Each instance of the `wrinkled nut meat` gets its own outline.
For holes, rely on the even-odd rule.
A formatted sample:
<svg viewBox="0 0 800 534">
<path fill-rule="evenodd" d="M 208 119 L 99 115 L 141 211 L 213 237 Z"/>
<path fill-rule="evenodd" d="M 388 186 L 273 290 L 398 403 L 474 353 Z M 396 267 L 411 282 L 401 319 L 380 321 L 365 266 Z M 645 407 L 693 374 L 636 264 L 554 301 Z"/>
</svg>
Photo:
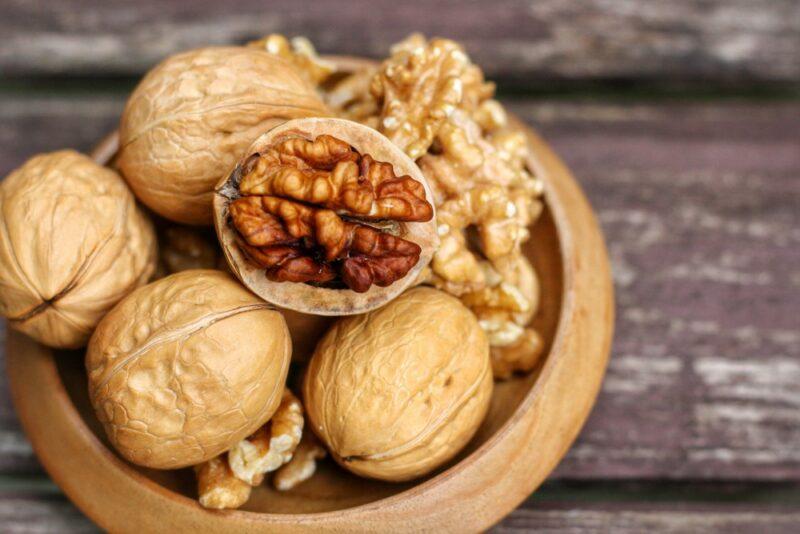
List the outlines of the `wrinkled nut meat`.
<svg viewBox="0 0 800 534">
<path fill-rule="evenodd" d="M 337 119 L 304 119 L 286 123 L 259 138 L 228 179 L 219 185 L 214 203 L 216 228 L 232 269 L 248 287 L 268 301 L 285 308 L 323 315 L 355 314 L 380 306 L 407 288 L 430 259 L 438 241 L 428 187 L 415 164 L 382 135 L 359 124 Z"/>
<path fill-rule="evenodd" d="M 276 489 L 280 491 L 288 491 L 312 477 L 316 471 L 318 461 L 326 457 L 328 453 L 311 431 L 304 431 L 300 442 L 295 450 L 291 460 L 276 471 L 273 480 L 273 484 Z"/>
<path fill-rule="evenodd" d="M 236 509 L 246 503 L 251 494 L 252 486 L 236 477 L 232 472 L 225 456 L 218 456 L 204 463 L 194 467 L 198 483 L 198 500 L 202 507 L 212 509 Z"/>
<path fill-rule="evenodd" d="M 289 390 L 285 388 L 280 405 L 270 420 L 252 435 L 236 444 L 226 455 L 216 457 L 195 467 L 198 485 L 198 493 L 200 504 L 205 507 L 214 509 L 237 508 L 244 504 L 250 496 L 251 488 L 262 483 L 265 475 L 291 463 L 296 451 L 300 452 L 304 469 L 298 473 L 299 466 L 291 469 L 288 477 L 293 485 L 311 476 L 315 466 L 310 469 L 305 465 L 322 456 L 310 445 L 303 432 L 303 420 L 301 403 Z"/>
<path fill-rule="evenodd" d="M 304 424 L 303 411 L 299 400 L 293 395 L 289 389 L 285 389 L 280 405 L 270 420 L 250 437 L 237 443 L 228 453 L 228 462 L 234 475 L 241 480 L 253 486 L 258 485 L 262 482 L 265 474 L 274 471 L 291 460 L 293 454 L 301 439 Z"/>
<path fill-rule="evenodd" d="M 261 39 L 247 43 L 248 47 L 260 49 L 279 56 L 291 62 L 311 85 L 316 86 L 322 83 L 334 73 L 336 69 L 334 64 L 319 57 L 311 41 L 304 37 L 295 37 L 290 40 L 279 34 L 271 34 Z"/>
<path fill-rule="evenodd" d="M 373 283 L 385 287 L 402 277 L 417 263 L 421 249 L 415 244 L 372 227 L 343 220 L 338 213 L 369 220 L 428 221 L 432 219 L 432 206 L 427 203 L 423 186 L 408 176 L 396 177 L 389 164 L 374 161 L 369 155 L 360 156 L 346 143 L 328 135 L 321 135 L 313 141 L 299 138 L 290 138 L 248 159 L 243 166 L 239 190 L 244 196 L 233 201 L 229 206 L 232 223 L 244 241 L 241 246 L 251 259 L 265 268 L 267 277 L 276 281 L 327 283 L 339 278 L 352 290 L 365 293 Z M 333 262 L 342 262 L 337 270 Z"/>
<path fill-rule="evenodd" d="M 156 239 L 152 224 L 136 204 L 133 196 L 120 176 L 77 152 L 65 150 L 33 157 L 0 183 L 0 313 L 7 318 L 10 327 L 25 333 L 42 343 L 57 348 L 75 348 L 85 345 L 92 331 L 103 316 L 118 300 L 147 281 L 154 272 L 156 261 Z"/>
<path fill-rule="evenodd" d="M 293 118 L 330 115 L 329 111 L 294 63 L 278 55 L 254 48 L 238 47 L 210 47 L 170 56 L 148 73 L 129 98 L 120 124 L 120 148 L 117 160 L 118 167 L 140 200 L 157 213 L 174 221 L 187 224 L 210 224 L 212 220 L 211 201 L 214 187 L 233 166 L 247 147 L 262 133 L 271 127 Z"/>
<path fill-rule="evenodd" d="M 476 314 L 489 335 L 497 378 L 507 378 L 514 372 L 529 372 L 537 364 L 543 345 L 538 334 L 527 325 L 538 308 L 538 291 L 533 271 L 520 246 L 530 238 L 528 228 L 542 212 L 542 181 L 531 172 L 531 157 L 527 134 L 508 117 L 502 105 L 493 99 L 494 85 L 486 80 L 458 43 L 445 39 L 426 39 L 417 33 L 392 47 L 392 55 L 377 67 L 361 68 L 323 87 L 325 100 L 338 114 L 378 129 L 415 158 L 433 191 L 441 242 L 424 281 L 461 298 Z M 523 271 L 530 271 L 530 276 L 518 274 Z"/>
<path fill-rule="evenodd" d="M 104 317 L 90 340 L 86 357 L 90 401 L 111 442 L 123 457 L 136 464 L 159 469 L 178 468 L 202 463 L 226 451 L 261 427 L 276 411 L 281 401 L 290 362 L 291 348 L 287 327 L 280 313 L 248 291 L 226 273 L 209 270 L 190 270 L 169 276 L 138 289 L 125 298 Z"/>
<path fill-rule="evenodd" d="M 318 345 L 305 376 L 303 390 L 309 425 L 327 446 L 334 459 L 345 468 L 361 476 L 394 481 L 408 480 L 428 473 L 456 455 L 473 436 L 487 412 L 493 387 L 488 341 L 474 315 L 457 299 L 433 288 L 419 287 L 408 291 L 384 307 L 366 314 L 339 320 Z"/>
</svg>

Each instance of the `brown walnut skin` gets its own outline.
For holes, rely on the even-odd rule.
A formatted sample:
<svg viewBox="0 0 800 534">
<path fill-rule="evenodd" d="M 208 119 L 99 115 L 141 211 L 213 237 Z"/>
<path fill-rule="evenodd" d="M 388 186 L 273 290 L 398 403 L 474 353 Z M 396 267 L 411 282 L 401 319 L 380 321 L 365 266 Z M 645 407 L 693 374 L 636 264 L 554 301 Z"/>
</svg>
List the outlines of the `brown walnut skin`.
<svg viewBox="0 0 800 534">
<path fill-rule="evenodd" d="M 413 283 L 430 260 L 438 245 L 431 191 L 416 164 L 385 137 L 371 128 L 343 119 L 311 118 L 289 121 L 267 132 L 250 147 L 228 178 L 218 184 L 214 200 L 215 227 L 231 270 L 249 288 L 265 300 L 282 308 L 315 315 L 347 315 L 363 313 L 381 306 L 398 296 Z M 394 231 L 386 236 L 401 240 L 418 249 L 418 259 L 400 278 L 396 275 L 409 265 L 393 265 L 385 279 L 378 278 L 384 287 L 375 282 L 362 292 L 343 288 L 270 280 L 262 265 L 271 259 L 256 257 L 258 252 L 244 242 L 243 237 L 231 223 L 232 203 L 240 199 L 260 198 L 251 196 L 242 197 L 239 185 L 253 165 L 252 155 L 266 153 L 271 148 L 292 139 L 314 141 L 323 136 L 330 136 L 351 146 L 360 158 L 391 164 L 394 176 L 411 178 L 404 187 L 412 186 L 418 199 L 424 199 L 429 206 L 427 214 L 409 206 L 417 203 L 405 193 L 388 192 L 385 200 L 378 198 L 366 208 L 345 208 L 341 205 L 314 201 L 315 216 L 339 218 L 338 213 L 344 213 L 341 219 L 346 225 L 352 223 L 367 227 L 366 235 L 372 230 L 371 225 L 380 228 L 381 215 L 387 215 Z M 283 197 L 279 206 L 265 208 L 278 210 L 288 207 L 302 211 L 312 197 L 298 195 L 290 198 Z M 422 222 L 398 220 L 395 206 L 403 203 L 417 215 L 431 218 Z M 315 266 L 304 260 L 309 273 L 319 267 L 320 282 L 338 274 L 323 271 L 331 266 L 326 263 Z M 325 248 L 325 252 L 333 254 L 338 249 L 333 245 Z M 404 255 L 393 258 L 402 263 Z M 282 217 L 284 223 L 292 218 Z M 400 247 L 396 242 L 391 247 Z"/>
<path fill-rule="evenodd" d="M 139 199 L 158 214 L 177 222 L 197 225 L 212 224 L 211 202 L 214 186 L 231 169 L 247 147 L 268 128 L 293 118 L 331 115 L 327 108 L 294 65 L 285 59 L 262 50 L 240 47 L 211 47 L 186 52 L 169 57 L 148 73 L 133 92 L 124 110 L 120 126 L 120 148 L 117 165 Z"/>
<path fill-rule="evenodd" d="M 166 277 L 139 289 L 124 299 L 100 322 L 89 344 L 86 357 L 91 402 L 112 444 L 128 461 L 151 468 L 174 469 L 202 463 L 224 452 L 262 426 L 273 414 L 279 405 L 285 385 L 291 354 L 290 336 L 283 317 L 225 273 L 212 270 L 189 270 Z"/>
<path fill-rule="evenodd" d="M 410 290 L 382 308 L 363 315 L 340 319 L 319 343 L 306 372 L 303 386 L 304 402 L 310 427 L 322 440 L 340 465 L 361 476 L 391 481 L 409 480 L 429 473 L 456 455 L 474 435 L 488 410 L 493 387 L 488 341 L 473 314 L 456 298 L 431 288 L 421 287 Z"/>
<path fill-rule="evenodd" d="M 152 224 L 136 203 L 134 197 L 121 177 L 112 170 L 99 165 L 86 156 L 70 150 L 63 150 L 33 157 L 3 180 L 0 186 L 0 313 L 7 318 L 10 327 L 25 333 L 43 344 L 58 348 L 77 348 L 85 345 L 98 322 L 116 302 L 149 279 L 154 272 L 157 259 L 156 240 Z"/>
</svg>

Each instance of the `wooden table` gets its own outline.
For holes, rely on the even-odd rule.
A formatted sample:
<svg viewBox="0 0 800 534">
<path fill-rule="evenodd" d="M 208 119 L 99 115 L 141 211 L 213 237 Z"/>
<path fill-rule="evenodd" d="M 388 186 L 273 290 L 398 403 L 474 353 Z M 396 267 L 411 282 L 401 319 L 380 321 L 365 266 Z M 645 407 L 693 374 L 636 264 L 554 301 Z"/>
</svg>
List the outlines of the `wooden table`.
<svg viewBox="0 0 800 534">
<path fill-rule="evenodd" d="M 65 147 L 87 150 L 104 133 L 115 127 L 126 94 L 141 71 L 169 51 L 210 42 L 237 42 L 271 31 L 310 35 L 325 52 L 384 54 L 388 43 L 415 29 L 464 38 L 473 54 L 502 85 L 509 108 L 540 130 L 571 167 L 598 213 L 612 257 L 618 310 L 613 356 L 600 398 L 580 438 L 545 486 L 496 528 L 497 532 L 536 530 L 557 531 L 797 532 L 800 528 L 800 101 L 795 85 L 800 78 L 800 2 L 793 0 L 759 1 L 642 3 L 637 8 L 622 0 L 473 3 L 442 2 L 449 26 L 387 1 L 378 2 L 376 23 L 364 24 L 366 6 L 321 1 L 306 10 L 289 1 L 272 2 L 267 13 L 261 2 L 244 2 L 236 13 L 208 1 L 187 7 L 148 0 L 127 8 L 98 4 L 94 9 L 72 0 L 37 9 L 35 3 L 0 6 L 3 41 L 0 57 L 0 176 L 35 153 Z M 95 529 L 43 474 L 16 420 L 3 376 L 0 380 L 0 530 L 79 532 Z"/>
</svg>

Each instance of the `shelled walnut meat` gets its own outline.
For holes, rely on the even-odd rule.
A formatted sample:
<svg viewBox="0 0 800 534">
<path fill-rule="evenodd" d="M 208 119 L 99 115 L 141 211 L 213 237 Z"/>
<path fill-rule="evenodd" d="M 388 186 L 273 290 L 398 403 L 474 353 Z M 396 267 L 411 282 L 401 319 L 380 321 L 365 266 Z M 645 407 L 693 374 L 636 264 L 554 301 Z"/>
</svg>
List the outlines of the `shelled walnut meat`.
<svg viewBox="0 0 800 534">
<path fill-rule="evenodd" d="M 92 331 L 103 316 L 117 301 L 148 280 L 154 271 L 156 260 L 156 241 L 152 224 L 139 208 L 124 181 L 112 170 L 100 166 L 87 157 L 71 150 L 63 150 L 33 157 L 3 180 L 0 186 L 0 313 L 6 317 L 11 328 L 24 332 L 44 344 L 58 348 L 75 348 L 85 345 Z"/>
<path fill-rule="evenodd" d="M 457 299 L 433 288 L 419 287 L 410 290 L 382 308 L 362 315 L 340 319 L 320 342 L 306 372 L 303 388 L 305 406 L 311 427 L 327 446 L 335 460 L 345 468 L 359 475 L 390 481 L 408 480 L 428 473 L 456 455 L 476 432 L 488 409 L 493 387 L 488 341 L 473 314 Z"/>
<path fill-rule="evenodd" d="M 198 496 L 202 506 L 216 509 L 237 508 L 245 503 L 250 496 L 251 488 L 262 483 L 266 475 L 286 466 L 291 462 L 303 436 L 304 419 L 302 405 L 295 395 L 288 388 L 283 391 L 281 403 L 269 421 L 250 436 L 236 443 L 225 455 L 219 456 L 195 467 L 198 484 Z M 309 455 L 315 452 L 307 450 L 309 445 L 304 445 L 302 452 L 304 465 L 316 461 Z M 297 473 L 287 478 L 292 482 L 297 482 L 306 473 Z M 289 476 L 284 474 L 282 480 Z"/>
<path fill-rule="evenodd" d="M 248 291 L 225 272 L 209 270 L 189 270 L 163 278 L 131 293 L 103 318 L 92 337 L 86 355 L 90 400 L 112 444 L 128 461 L 152 468 L 169 469 L 195 465 L 214 458 L 254 432 L 274 414 L 281 401 L 289 366 L 291 346 L 286 325 L 280 313 Z"/>
<path fill-rule="evenodd" d="M 262 49 L 242 47 L 212 47 L 185 52 L 169 57 L 148 73 L 134 91 L 126 104 L 120 126 L 120 148 L 116 164 L 139 199 L 158 214 L 177 222 L 189 224 L 210 224 L 212 220 L 211 201 L 214 186 L 234 165 L 245 149 L 262 133 L 270 127 L 292 118 L 329 115 L 329 111 L 295 64 L 285 58 Z"/>
<path fill-rule="evenodd" d="M 542 209 L 543 182 L 532 172 L 530 147 L 526 133 L 508 117 L 502 105 L 493 98 L 494 88 L 457 42 L 442 38 L 427 39 L 416 33 L 392 47 L 391 56 L 375 67 L 362 68 L 324 87 L 325 99 L 336 113 L 378 129 L 415 159 L 433 191 L 441 242 L 425 281 L 462 299 L 478 317 L 490 340 L 496 378 L 508 378 L 515 372 L 528 372 L 536 366 L 544 346 L 539 334 L 528 325 L 538 306 L 538 283 L 535 272 L 520 248 L 530 237 L 528 227 L 534 223 Z"/>
<path fill-rule="evenodd" d="M 263 298 L 281 307 L 324 315 L 339 315 L 363 312 L 385 303 L 411 284 L 430 259 L 437 243 L 430 193 L 417 167 L 382 135 L 359 124 L 335 119 L 303 119 L 286 123 L 259 138 L 229 177 L 218 186 L 215 201 L 216 227 L 231 267 L 244 283 Z"/>
</svg>

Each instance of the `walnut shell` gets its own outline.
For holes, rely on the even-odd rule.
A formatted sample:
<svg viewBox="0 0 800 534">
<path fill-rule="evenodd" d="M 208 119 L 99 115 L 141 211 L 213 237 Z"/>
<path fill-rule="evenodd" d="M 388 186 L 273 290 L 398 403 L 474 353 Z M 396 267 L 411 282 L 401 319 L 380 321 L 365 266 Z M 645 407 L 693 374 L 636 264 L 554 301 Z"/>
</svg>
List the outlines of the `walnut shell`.
<svg viewBox="0 0 800 534">
<path fill-rule="evenodd" d="M 138 197 L 153 210 L 168 219 L 187 224 L 212 224 L 211 199 L 214 186 L 233 166 L 253 140 L 270 127 L 292 118 L 329 115 L 327 108 L 293 65 L 285 59 L 262 50 L 240 47 L 213 47 L 189 51 L 169 57 L 148 73 L 130 96 L 123 114 L 120 127 L 120 150 L 116 164 Z"/>
<path fill-rule="evenodd" d="M 92 331 L 106 312 L 124 296 L 147 281 L 154 271 L 156 260 L 156 241 L 152 224 L 139 208 L 124 181 L 113 171 L 74 151 L 65 150 L 36 156 L 9 175 L 0 185 L 0 313 L 7 318 L 10 326 L 29 335 L 41 343 L 58 348 L 75 348 L 85 345 Z"/>
<path fill-rule="evenodd" d="M 488 341 L 473 314 L 457 299 L 435 289 L 421 287 L 410 290 L 384 307 L 370 313 L 340 320 L 320 342 L 309 365 L 304 382 L 305 405 L 311 428 L 327 445 L 335 460 L 350 471 L 363 476 L 392 481 L 408 480 L 426 474 L 453 457 L 473 436 L 488 410 L 493 385 Z"/>
<path fill-rule="evenodd" d="M 279 307 L 309 314 L 330 316 L 359 314 L 378 308 L 395 298 L 415 282 L 421 272 L 430 261 L 439 243 L 433 207 L 433 218 L 424 222 L 393 222 L 397 236 L 420 246 L 421 251 L 417 263 L 401 278 L 385 287 L 374 285 L 362 294 L 349 289 L 332 288 L 302 283 L 275 281 L 268 279 L 263 268 L 253 263 L 242 250 L 237 241 L 237 231 L 231 224 L 229 205 L 241 195 L 238 189 L 243 170 L 251 156 L 264 151 L 276 143 L 296 137 L 311 140 L 324 135 L 331 136 L 347 143 L 360 154 L 368 154 L 377 161 L 390 163 L 396 175 L 408 176 L 423 186 L 427 203 L 433 204 L 433 195 L 417 165 L 388 139 L 373 129 L 348 120 L 325 118 L 308 118 L 289 121 L 272 129 L 257 139 L 244 153 L 242 158 L 230 174 L 217 185 L 214 201 L 215 228 L 230 268 L 245 285 L 262 298 Z"/>
<path fill-rule="evenodd" d="M 225 272 L 211 270 L 189 270 L 169 276 L 141 288 L 120 302 L 100 323 L 91 339 L 86 357 L 91 402 L 111 442 L 124 457 L 137 464 L 160 469 L 180 468 L 210 460 L 254 432 L 270 418 L 279 405 L 284 388 L 291 355 L 291 345 L 287 326 L 281 315 L 248 291 Z"/>
</svg>

